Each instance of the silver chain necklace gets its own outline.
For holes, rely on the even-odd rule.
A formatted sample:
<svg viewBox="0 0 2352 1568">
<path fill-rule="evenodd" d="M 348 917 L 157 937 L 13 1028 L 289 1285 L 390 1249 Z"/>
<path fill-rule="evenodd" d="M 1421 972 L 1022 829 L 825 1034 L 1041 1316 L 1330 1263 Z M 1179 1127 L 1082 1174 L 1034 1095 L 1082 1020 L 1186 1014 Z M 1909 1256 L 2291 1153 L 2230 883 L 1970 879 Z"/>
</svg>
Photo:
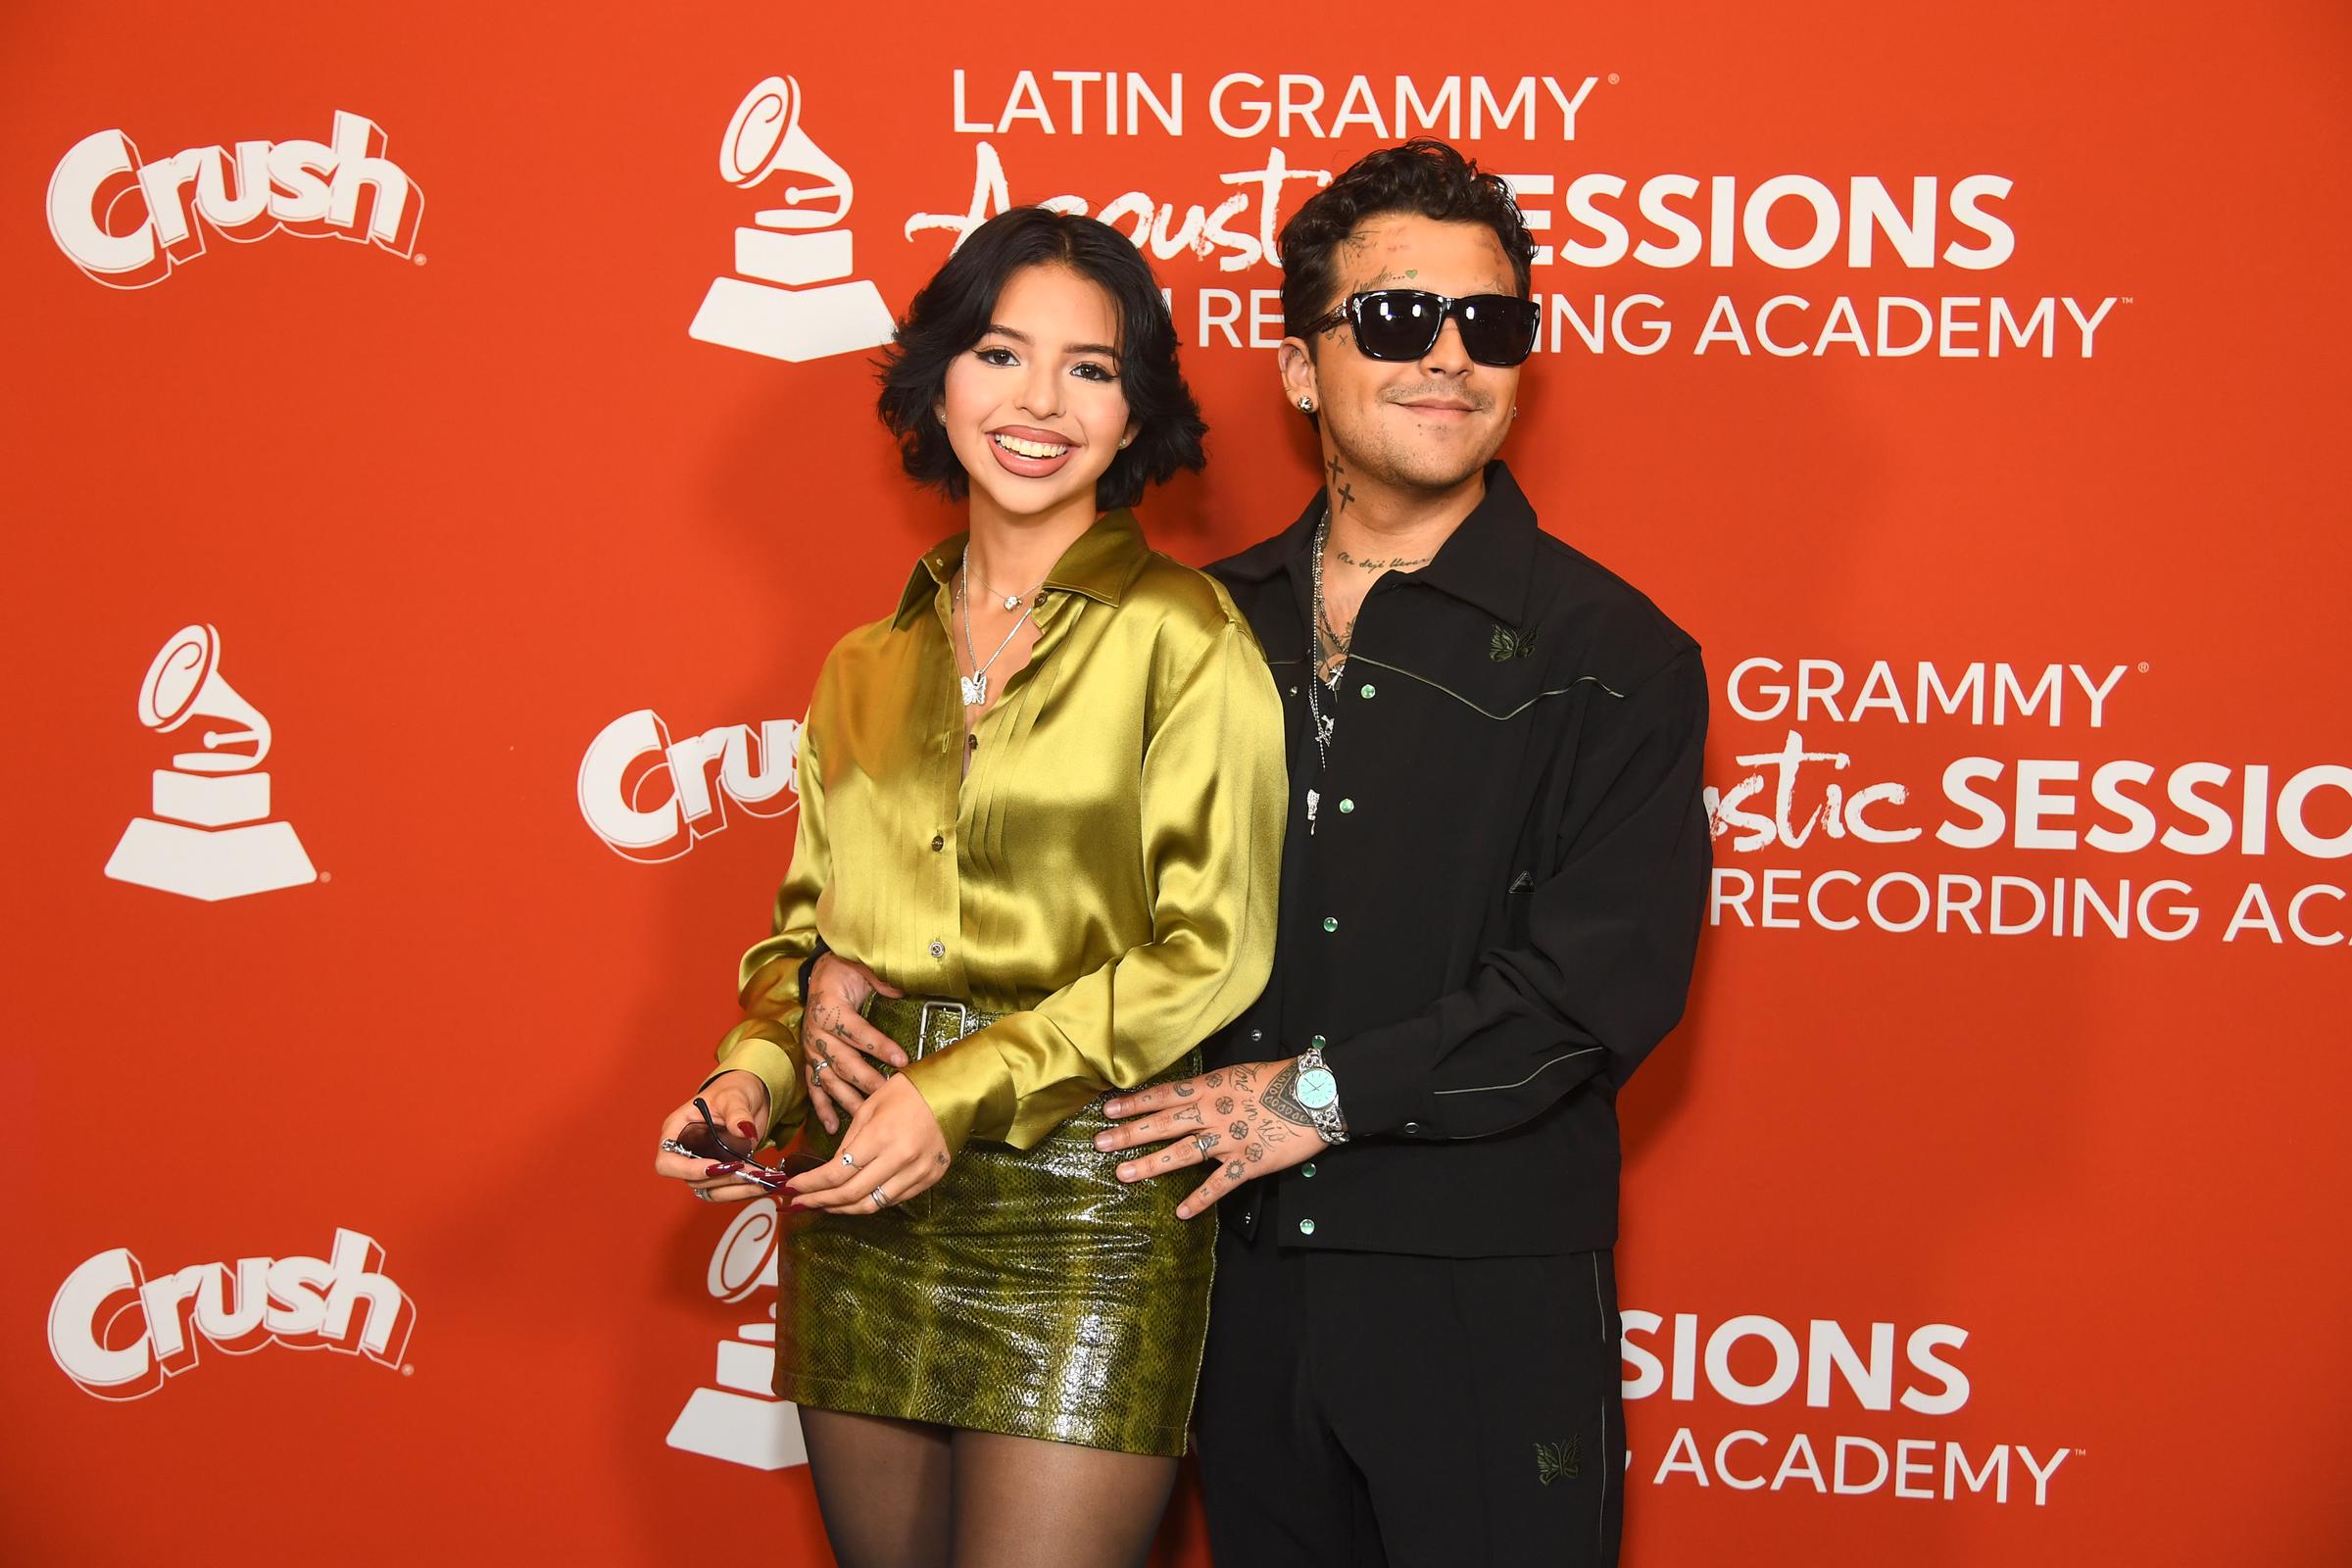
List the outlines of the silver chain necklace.
<svg viewBox="0 0 2352 1568">
<path fill-rule="evenodd" d="M 1328 498 L 1314 537 L 1310 572 L 1312 624 L 1309 635 L 1313 650 L 1306 695 L 1318 754 L 1319 773 L 1328 771 L 1328 747 L 1335 727 L 1338 683 L 1345 666 L 1348 649 L 1334 631 L 1332 637 L 1338 656 L 1326 676 L 1321 646 L 1322 633 L 1329 628 L 1324 596 L 1324 556 L 1330 524 Z M 1307 820 L 1310 836 L 1314 833 L 1319 804 L 1319 789 L 1307 791 Z M 1329 690 L 1335 709 L 1329 716 L 1324 713 L 1317 689 Z"/>
<path fill-rule="evenodd" d="M 1024 610 L 985 663 L 979 660 L 972 640 L 968 594 L 964 581 L 970 574 L 968 555 L 958 578 L 956 598 L 962 613 L 962 627 L 967 657 L 974 666 L 974 673 L 968 676 L 959 675 L 961 701 L 966 708 L 983 706 L 987 703 L 988 673 L 1034 610 L 1034 601 Z"/>
</svg>

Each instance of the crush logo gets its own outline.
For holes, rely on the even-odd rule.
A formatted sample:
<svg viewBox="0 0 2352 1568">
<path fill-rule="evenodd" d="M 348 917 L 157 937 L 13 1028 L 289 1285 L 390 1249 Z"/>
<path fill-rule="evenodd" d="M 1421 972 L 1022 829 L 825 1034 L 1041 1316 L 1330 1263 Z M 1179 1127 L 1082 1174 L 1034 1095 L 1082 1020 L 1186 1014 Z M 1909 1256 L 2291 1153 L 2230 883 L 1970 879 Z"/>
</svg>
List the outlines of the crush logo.
<svg viewBox="0 0 2352 1568">
<path fill-rule="evenodd" d="M 583 758 L 576 784 L 580 809 L 589 826 L 609 846 L 626 858 L 651 862 L 673 859 L 726 825 L 725 800 L 757 817 L 780 816 L 797 806 L 799 720 L 722 726 L 673 742 L 663 721 L 650 710 L 637 710 L 614 720 L 598 735 Z"/>
<path fill-rule="evenodd" d="M 74 1269 L 59 1289 L 49 1309 L 48 1332 L 52 1355 L 73 1383 L 99 1399 L 126 1400 L 144 1396 L 197 1364 L 199 1340 L 228 1354 L 247 1354 L 271 1343 L 297 1349 L 330 1348 L 389 1366 L 400 1366 L 416 1316 L 413 1301 L 382 1271 L 384 1250 L 368 1235 L 337 1227 L 328 1257 L 245 1257 L 234 1263 L 200 1263 L 149 1280 L 137 1258 L 124 1247 L 99 1252 Z"/>
<path fill-rule="evenodd" d="M 715 1386 L 696 1389 L 665 1439 L 670 1446 L 760 1469 L 775 1470 L 806 1463 L 806 1449 L 795 1404 L 777 1398 L 772 1392 L 777 1327 L 773 1296 L 778 1283 L 778 1243 L 781 1226 L 780 1204 L 772 1198 L 752 1201 L 733 1219 L 715 1247 L 707 1275 L 710 1296 L 732 1306 L 765 1288 L 772 1297 L 761 1319 L 739 1325 L 735 1337 L 718 1342 Z"/>
<path fill-rule="evenodd" d="M 310 237 L 330 235 L 411 257 L 424 205 L 423 191 L 386 154 L 385 132 L 366 117 L 336 110 L 329 142 L 251 140 L 188 149 L 161 161 L 145 162 L 125 132 L 112 128 L 86 137 L 67 153 L 54 171 L 47 194 L 48 224 L 58 245 L 89 277 L 113 287 L 151 286 L 205 251 L 205 229 L 245 244 L 281 230 Z"/>
</svg>

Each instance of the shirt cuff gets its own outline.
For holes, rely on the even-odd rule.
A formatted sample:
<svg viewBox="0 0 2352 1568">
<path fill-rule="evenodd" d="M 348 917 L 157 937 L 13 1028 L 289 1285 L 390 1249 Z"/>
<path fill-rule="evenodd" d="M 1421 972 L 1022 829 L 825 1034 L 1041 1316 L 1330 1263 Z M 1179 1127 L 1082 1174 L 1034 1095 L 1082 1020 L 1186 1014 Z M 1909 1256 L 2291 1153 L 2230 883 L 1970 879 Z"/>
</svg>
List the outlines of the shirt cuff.
<svg viewBox="0 0 2352 1568">
<path fill-rule="evenodd" d="M 1338 1088 L 1349 1140 L 1402 1132 L 1405 1137 L 1433 1136 L 1434 1102 L 1423 1074 L 1412 1067 L 1435 1056 L 1435 1025 L 1423 1019 L 1412 1019 L 1327 1045 L 1323 1055 Z"/>
<path fill-rule="evenodd" d="M 974 1035 L 944 1050 L 909 1062 L 900 1073 L 913 1084 L 936 1118 L 952 1154 L 956 1152 L 974 1136 L 1002 1139 L 1011 1123 L 1015 1101 L 1010 1076 L 1003 1059 L 983 1035 Z"/>
<path fill-rule="evenodd" d="M 776 1143 L 778 1131 L 787 1127 L 787 1112 L 794 1107 L 799 1084 L 799 1064 L 790 1052 L 776 1042 L 763 1036 L 743 1036 L 723 1046 L 718 1054 L 718 1068 L 702 1084 L 705 1090 L 718 1076 L 729 1071 L 746 1070 L 760 1079 L 767 1092 L 765 1144 Z"/>
</svg>

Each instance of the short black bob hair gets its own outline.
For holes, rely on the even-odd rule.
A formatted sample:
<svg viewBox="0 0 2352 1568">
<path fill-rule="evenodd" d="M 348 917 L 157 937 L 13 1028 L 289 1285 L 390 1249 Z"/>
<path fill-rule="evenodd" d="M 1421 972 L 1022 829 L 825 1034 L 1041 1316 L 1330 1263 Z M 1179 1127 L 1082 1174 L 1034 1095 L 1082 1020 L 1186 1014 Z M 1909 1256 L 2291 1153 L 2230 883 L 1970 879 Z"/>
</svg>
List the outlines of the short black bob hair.
<svg viewBox="0 0 2352 1568">
<path fill-rule="evenodd" d="M 935 414 L 950 365 L 987 333 L 1002 288 L 1018 270 L 1031 265 L 1062 265 L 1103 287 L 1113 302 L 1119 323 L 1119 376 L 1137 433 L 1117 456 L 1097 483 L 1096 506 L 1104 511 L 1136 505 L 1148 486 L 1203 466 L 1205 424 L 1179 369 L 1177 336 L 1165 302 L 1149 266 L 1121 231 L 1094 219 L 1030 206 L 1009 209 L 978 226 L 914 298 L 881 363 L 880 417 L 899 442 L 906 473 L 957 500 L 968 494 L 969 478 Z"/>
<path fill-rule="evenodd" d="M 1329 186 L 1305 201 L 1285 226 L 1279 240 L 1284 276 L 1282 298 L 1287 330 L 1294 334 L 1338 304 L 1339 272 L 1336 254 L 1364 220 L 1391 214 L 1415 214 L 1437 220 L 1482 223 L 1493 230 L 1511 265 L 1519 297 L 1530 298 L 1534 244 L 1508 185 L 1501 176 L 1485 172 L 1450 145 L 1429 137 L 1371 152 L 1342 172 Z"/>
</svg>

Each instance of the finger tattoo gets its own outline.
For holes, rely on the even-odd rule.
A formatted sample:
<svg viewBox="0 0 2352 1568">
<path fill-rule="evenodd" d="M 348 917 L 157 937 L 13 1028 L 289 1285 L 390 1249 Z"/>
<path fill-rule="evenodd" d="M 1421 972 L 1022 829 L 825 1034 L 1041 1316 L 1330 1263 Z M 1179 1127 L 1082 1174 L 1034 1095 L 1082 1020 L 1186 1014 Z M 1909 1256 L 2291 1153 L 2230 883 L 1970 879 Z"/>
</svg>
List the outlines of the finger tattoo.
<svg viewBox="0 0 2352 1568">
<path fill-rule="evenodd" d="M 1173 1092 L 1176 1097 L 1189 1099 L 1195 1095 L 1196 1091 L 1194 1087 L 1188 1083 L 1173 1085 Z"/>
<path fill-rule="evenodd" d="M 1203 1109 L 1197 1104 L 1179 1109 L 1171 1118 L 1171 1125 L 1186 1125 L 1199 1127 L 1204 1125 Z"/>
<path fill-rule="evenodd" d="M 1241 1180 L 1246 1173 L 1246 1166 L 1241 1161 L 1235 1161 L 1228 1164 L 1225 1168 L 1225 1174 L 1230 1180 L 1237 1181 Z"/>
</svg>

